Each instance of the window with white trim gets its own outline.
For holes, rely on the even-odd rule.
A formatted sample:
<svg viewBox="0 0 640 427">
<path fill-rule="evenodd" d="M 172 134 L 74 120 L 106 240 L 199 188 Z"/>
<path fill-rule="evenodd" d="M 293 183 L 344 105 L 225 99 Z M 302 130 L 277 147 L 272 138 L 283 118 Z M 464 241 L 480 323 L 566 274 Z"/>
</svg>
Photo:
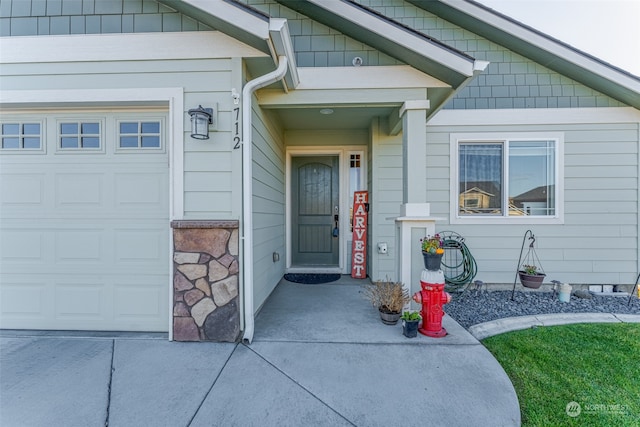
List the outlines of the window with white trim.
<svg viewBox="0 0 640 427">
<path fill-rule="evenodd" d="M 40 150 L 42 147 L 42 125 L 38 122 L 8 122 L 1 125 L 1 149 L 8 150 Z"/>
<path fill-rule="evenodd" d="M 65 121 L 59 123 L 59 142 L 58 147 L 63 150 L 70 149 L 101 149 L 101 122 L 97 121 Z"/>
<path fill-rule="evenodd" d="M 516 138 L 466 139 L 462 138 L 456 139 L 456 164 L 454 169 L 457 173 L 455 188 L 456 219 L 518 218 L 523 219 L 546 219 L 559 217 L 560 177 L 560 141 L 556 138 Z"/>
<path fill-rule="evenodd" d="M 123 149 L 156 149 L 161 148 L 161 121 L 145 120 L 143 121 L 121 121 L 118 125 L 118 148 Z"/>
</svg>

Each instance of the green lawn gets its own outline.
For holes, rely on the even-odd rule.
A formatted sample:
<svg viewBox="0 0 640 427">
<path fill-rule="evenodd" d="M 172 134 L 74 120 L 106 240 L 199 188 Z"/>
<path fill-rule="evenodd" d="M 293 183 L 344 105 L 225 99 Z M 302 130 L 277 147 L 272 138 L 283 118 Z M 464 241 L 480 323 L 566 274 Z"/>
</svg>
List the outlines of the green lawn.
<svg viewBox="0 0 640 427">
<path fill-rule="evenodd" d="M 502 365 L 514 385 L 520 404 L 523 426 L 640 426 L 640 324 L 579 324 L 549 327 L 540 327 L 498 335 L 485 339 L 483 343 Z M 579 405 L 579 415 L 575 404 L 569 411 L 573 416 L 568 416 L 567 405 L 576 401 Z"/>
</svg>

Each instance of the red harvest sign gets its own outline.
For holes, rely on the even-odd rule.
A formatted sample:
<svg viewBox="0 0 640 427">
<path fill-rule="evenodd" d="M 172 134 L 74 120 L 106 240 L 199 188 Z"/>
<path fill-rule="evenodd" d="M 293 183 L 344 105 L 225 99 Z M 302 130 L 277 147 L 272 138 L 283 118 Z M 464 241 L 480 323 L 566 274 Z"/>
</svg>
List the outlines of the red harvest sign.
<svg viewBox="0 0 640 427">
<path fill-rule="evenodd" d="M 368 195 L 368 191 L 359 191 L 354 193 L 353 222 L 352 255 L 352 262 L 351 277 L 356 278 L 366 278 L 366 255 L 367 233 L 367 215 Z"/>
</svg>

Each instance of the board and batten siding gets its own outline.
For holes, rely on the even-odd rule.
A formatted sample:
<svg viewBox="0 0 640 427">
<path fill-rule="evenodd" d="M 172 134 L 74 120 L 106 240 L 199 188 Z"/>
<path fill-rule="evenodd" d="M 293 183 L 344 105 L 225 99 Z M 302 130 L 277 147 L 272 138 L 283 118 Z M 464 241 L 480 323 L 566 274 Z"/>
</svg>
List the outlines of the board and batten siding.
<svg viewBox="0 0 640 427">
<path fill-rule="evenodd" d="M 284 273 L 286 259 L 285 226 L 285 154 L 283 130 L 269 117 L 268 113 L 261 109 L 254 97 L 253 108 L 252 128 L 253 178 L 253 231 L 254 307 L 257 312 L 282 278 Z M 274 262 L 273 253 L 279 254 L 279 260 Z"/>
<path fill-rule="evenodd" d="M 504 125 L 470 126 L 427 126 L 427 181 L 425 187 L 433 216 L 449 218 L 450 205 L 456 201 L 450 199 L 450 133 L 471 133 L 476 135 L 486 132 L 515 133 L 524 132 L 539 132 L 560 133 L 564 134 L 564 193 L 561 197 L 564 204 L 564 224 L 509 224 L 507 220 L 499 224 L 451 224 L 447 221 L 436 222 L 436 231 L 452 230 L 462 235 L 478 264 L 477 278 L 487 283 L 513 283 L 524 234 L 529 228 L 536 235 L 536 252 L 547 275 L 547 281 L 557 280 L 574 284 L 633 284 L 638 271 L 638 235 L 639 123 L 584 123 L 580 124 L 544 124 L 509 126 Z"/>
</svg>

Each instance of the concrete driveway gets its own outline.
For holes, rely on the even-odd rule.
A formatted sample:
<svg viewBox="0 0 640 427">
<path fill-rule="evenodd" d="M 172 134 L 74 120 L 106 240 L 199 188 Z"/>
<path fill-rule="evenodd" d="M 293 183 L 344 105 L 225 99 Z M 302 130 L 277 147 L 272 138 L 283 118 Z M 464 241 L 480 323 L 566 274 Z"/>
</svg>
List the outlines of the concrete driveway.
<svg viewBox="0 0 640 427">
<path fill-rule="evenodd" d="M 512 385 L 499 364 L 480 343 L 448 316 L 443 319 L 449 335 L 439 339 L 420 336 L 411 340 L 402 335 L 400 325 L 388 326 L 381 323 L 377 313 L 361 298 L 359 286 L 347 282 L 322 285 L 300 285 L 282 281 L 257 318 L 254 342 L 250 345 L 226 343 L 188 343 L 168 342 L 163 334 L 49 333 L 3 331 L 0 337 L 0 422 L 1 426 L 308 426 L 383 426 L 409 424 L 441 426 L 468 426 L 472 425 L 515 426 L 520 424 L 519 404 Z"/>
</svg>

